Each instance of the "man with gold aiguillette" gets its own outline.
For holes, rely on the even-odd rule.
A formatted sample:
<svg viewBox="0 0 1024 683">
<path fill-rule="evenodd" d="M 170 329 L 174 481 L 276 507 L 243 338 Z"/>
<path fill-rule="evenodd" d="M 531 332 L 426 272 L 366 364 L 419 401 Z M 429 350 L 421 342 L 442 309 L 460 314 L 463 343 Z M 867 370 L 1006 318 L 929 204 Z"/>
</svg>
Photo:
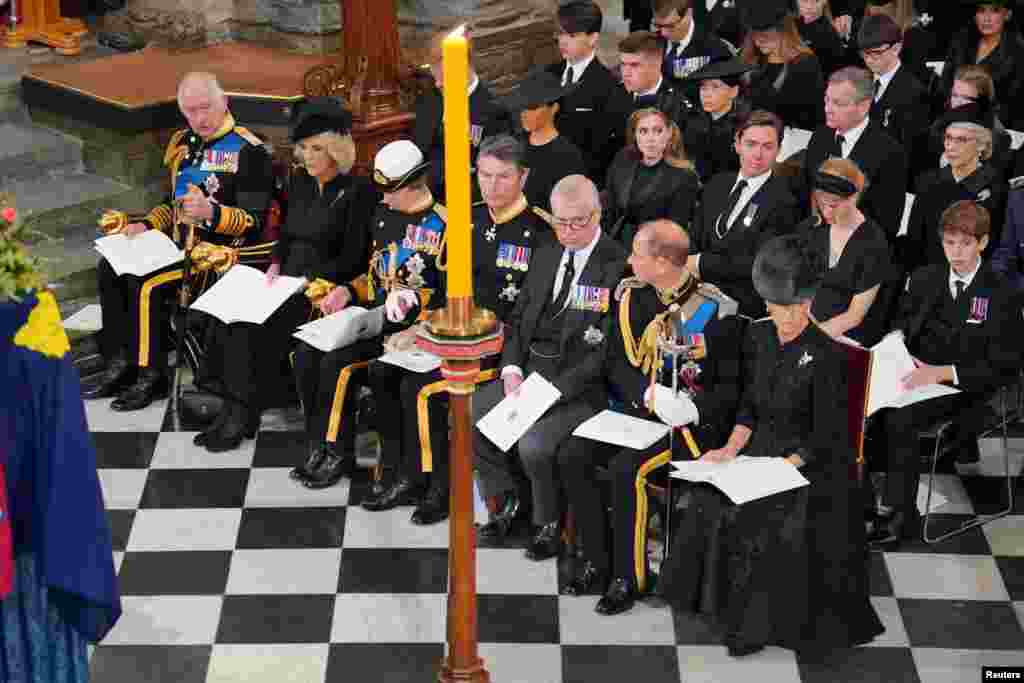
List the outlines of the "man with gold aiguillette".
<svg viewBox="0 0 1024 683">
<path fill-rule="evenodd" d="M 689 250 L 689 235 L 678 225 L 665 219 L 642 224 L 635 238 L 629 262 L 636 276 L 624 279 L 616 289 L 605 372 L 612 394 L 622 402 L 621 412 L 643 419 L 659 419 L 676 430 L 670 450 L 668 436 L 643 451 L 575 436 L 562 444 L 558 454 L 559 468 L 582 540 L 585 562 L 563 592 L 574 595 L 603 594 L 595 609 L 606 616 L 627 611 L 646 586 L 647 478 L 652 471 L 674 459 L 690 459 L 726 443 L 741 396 L 741 349 L 746 321 L 735 314 L 737 304 L 710 285 L 704 284 L 684 269 Z M 611 474 L 611 514 L 608 520 L 594 467 L 606 464 Z M 676 363 L 664 342 L 674 339 L 680 351 Z M 610 549 L 606 537 L 609 522 L 612 529 Z"/>
<path fill-rule="evenodd" d="M 166 232 L 181 247 L 203 241 L 232 246 L 243 246 L 260 237 L 273 185 L 271 157 L 260 139 L 236 123 L 228 108 L 228 99 L 213 74 L 195 72 L 185 75 L 178 86 L 177 101 L 189 127 L 173 134 L 163 158 L 171 173 L 171 191 L 168 199 L 151 210 L 145 217 L 133 221 L 122 212 L 107 212 L 100 228 L 132 236 L 151 229 Z M 118 276 L 104 258 L 97 269 L 104 323 L 102 347 L 107 358 L 107 369 L 100 382 L 82 392 L 85 399 L 116 396 L 111 408 L 120 411 L 138 410 L 167 395 L 170 386 L 166 370 L 169 311 L 166 302 L 182 285 L 183 271 L 178 265 L 158 270 L 142 277 L 126 274 Z"/>
</svg>

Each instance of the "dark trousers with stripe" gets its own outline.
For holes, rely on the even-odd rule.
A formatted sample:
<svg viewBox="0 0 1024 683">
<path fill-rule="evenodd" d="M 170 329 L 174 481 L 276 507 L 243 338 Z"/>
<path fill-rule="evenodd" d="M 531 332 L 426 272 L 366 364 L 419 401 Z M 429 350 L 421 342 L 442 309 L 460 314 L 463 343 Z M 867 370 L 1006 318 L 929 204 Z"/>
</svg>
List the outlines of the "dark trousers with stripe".
<svg viewBox="0 0 1024 683">
<path fill-rule="evenodd" d="M 442 381 L 440 370 L 424 373 L 416 373 L 387 363 L 373 362 L 369 369 L 369 379 L 377 410 L 378 426 L 382 449 L 382 465 L 386 468 L 397 470 L 400 475 L 416 482 L 423 478 L 420 421 L 424 419 L 428 432 L 434 477 L 443 477 L 447 482 L 448 462 L 448 394 L 444 390 L 432 394 L 420 411 L 419 395 L 422 389 Z"/>
<path fill-rule="evenodd" d="M 171 310 L 169 303 L 177 293 L 181 282 L 180 269 L 172 265 L 143 277 L 131 275 L 117 276 L 105 258 L 97 264 L 97 275 L 103 318 L 102 347 L 109 358 L 122 357 L 132 364 L 160 369 L 166 368 L 169 342 L 169 322 Z"/>
</svg>

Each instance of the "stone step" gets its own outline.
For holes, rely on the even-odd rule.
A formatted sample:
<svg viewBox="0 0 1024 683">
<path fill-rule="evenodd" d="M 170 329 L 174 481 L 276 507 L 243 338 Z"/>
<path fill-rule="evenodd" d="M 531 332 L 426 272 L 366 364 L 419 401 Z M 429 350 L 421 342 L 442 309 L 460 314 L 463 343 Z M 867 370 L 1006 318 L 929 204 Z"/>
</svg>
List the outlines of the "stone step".
<svg viewBox="0 0 1024 683">
<path fill-rule="evenodd" d="M 88 226 L 88 232 L 94 232 L 98 216 L 107 208 L 119 207 L 130 201 L 136 192 L 129 186 L 99 175 L 81 172 L 52 172 L 29 180 L 21 180 L 5 184 L 4 189 L 14 194 L 19 212 L 28 226 L 50 237 L 60 237 Z"/>
<path fill-rule="evenodd" d="M 5 187 L 11 183 L 21 180 L 30 180 L 43 177 L 56 171 L 73 171 L 82 168 L 82 142 L 52 130 L 26 123 L 10 121 L 0 122 L 0 185 Z"/>
</svg>

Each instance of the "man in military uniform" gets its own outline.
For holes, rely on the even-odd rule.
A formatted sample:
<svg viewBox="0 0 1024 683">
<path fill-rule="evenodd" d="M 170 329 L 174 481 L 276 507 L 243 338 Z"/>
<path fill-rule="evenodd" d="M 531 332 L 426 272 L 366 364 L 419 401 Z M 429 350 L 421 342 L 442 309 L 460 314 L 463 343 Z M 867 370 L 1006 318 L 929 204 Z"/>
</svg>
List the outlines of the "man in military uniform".
<svg viewBox="0 0 1024 683">
<path fill-rule="evenodd" d="M 690 238 L 680 226 L 666 219 L 643 224 L 635 238 L 629 262 L 636 276 L 624 279 L 616 288 L 604 374 L 624 413 L 642 419 L 661 419 L 675 431 L 643 451 L 572 436 L 558 451 L 559 471 L 581 535 L 585 561 L 564 592 L 571 595 L 604 594 L 596 608 L 599 613 L 613 615 L 630 609 L 646 581 L 646 527 L 647 498 L 644 485 L 650 472 L 674 459 L 697 457 L 701 452 L 724 445 L 734 421 L 741 394 L 741 348 L 745 323 L 736 313 L 736 303 L 711 286 L 702 283 L 686 269 Z M 606 464 L 611 474 L 611 520 L 606 514 L 594 467 Z M 674 340 L 680 347 L 677 363 L 662 342 Z M 612 549 L 606 543 L 609 521 L 612 528 Z"/>
<path fill-rule="evenodd" d="M 670 116 L 682 130 L 686 129 L 688 118 L 696 112 L 696 95 L 692 98 L 686 96 L 678 85 L 662 75 L 662 59 L 665 43 L 657 34 L 647 31 L 638 31 L 628 35 L 619 43 L 622 83 L 633 103 L 628 115 L 639 109 L 650 107 L 656 107 Z M 624 120 L 623 129 L 627 126 Z"/>
<path fill-rule="evenodd" d="M 532 256 L 537 248 L 553 241 L 549 213 L 527 204 L 523 191 L 528 171 L 522 142 L 506 134 L 487 139 L 481 144 L 478 162 L 478 179 L 484 202 L 473 209 L 474 268 L 473 281 L 477 306 L 493 311 L 500 321 L 508 320 L 528 273 Z M 379 420 L 396 428 L 379 430 L 387 462 L 397 462 L 398 476 L 391 488 L 363 503 L 365 508 L 382 511 L 414 500 L 410 492 L 422 492 L 425 473 L 432 472 L 427 493 L 412 514 L 414 524 L 432 524 L 447 518 L 449 510 L 447 399 L 446 386 L 439 370 L 419 374 L 387 363 L 373 363 L 369 370 Z M 494 375 L 497 357 L 484 360 L 484 371 Z"/>
<path fill-rule="evenodd" d="M 143 219 L 118 226 L 129 237 L 153 229 L 168 233 L 180 247 L 203 241 L 240 247 L 256 239 L 261 233 L 273 186 L 271 158 L 260 139 L 236 123 L 228 108 L 227 98 L 213 74 L 196 72 L 185 75 L 178 87 L 178 105 L 190 127 L 174 133 L 163 158 L 171 173 L 171 191 L 166 201 L 153 208 Z M 86 399 L 116 396 L 111 408 L 121 411 L 139 410 L 169 392 L 166 343 L 169 313 L 167 302 L 182 284 L 183 270 L 178 266 L 162 269 L 143 277 L 116 274 L 106 260 L 101 260 L 97 269 L 104 324 L 104 347 L 109 354 L 108 367 L 100 382 L 82 393 Z"/>
<path fill-rule="evenodd" d="M 375 156 L 373 179 L 384 196 L 371 225 L 371 254 L 369 271 L 349 283 L 336 283 L 319 304 L 326 315 L 356 304 L 372 309 L 370 330 L 350 345 L 324 353 L 302 342 L 293 354 L 293 365 L 306 419 L 310 451 L 306 462 L 292 471 L 292 476 L 308 488 L 323 488 L 334 485 L 344 475 L 351 474 L 355 466 L 355 409 L 357 392 L 349 385 L 365 382 L 367 363 L 383 354 L 385 338 L 408 329 L 436 298 L 443 300 L 436 260 L 441 251 L 446 223 L 446 210 L 435 200 L 426 182 L 429 163 L 413 142 L 402 140 L 386 144 Z M 398 455 L 384 450 L 385 466 L 393 472 Z"/>
</svg>

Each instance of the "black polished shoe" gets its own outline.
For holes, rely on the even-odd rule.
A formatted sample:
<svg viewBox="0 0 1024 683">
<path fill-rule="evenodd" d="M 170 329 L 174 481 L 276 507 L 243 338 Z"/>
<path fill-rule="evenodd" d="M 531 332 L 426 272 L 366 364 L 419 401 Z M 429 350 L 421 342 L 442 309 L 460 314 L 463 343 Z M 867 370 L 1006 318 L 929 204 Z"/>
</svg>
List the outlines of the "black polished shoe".
<svg viewBox="0 0 1024 683">
<path fill-rule="evenodd" d="M 561 548 L 561 527 L 557 521 L 543 525 L 529 543 L 525 552 L 526 557 L 532 560 L 539 561 L 557 557 Z"/>
<path fill-rule="evenodd" d="M 522 513 L 522 507 L 519 497 L 512 492 L 506 495 L 502 506 L 498 511 L 490 514 L 488 522 L 477 527 L 477 536 L 479 541 L 485 544 L 501 544 L 509 533 L 514 523 Z"/>
<path fill-rule="evenodd" d="M 727 648 L 728 654 L 733 657 L 741 657 L 756 653 L 761 651 L 765 648 L 764 644 L 751 643 L 739 636 L 732 634 L 725 636 L 724 643 Z"/>
<path fill-rule="evenodd" d="M 207 441 L 211 435 L 216 433 L 222 429 L 230 411 L 224 406 L 209 426 L 205 429 L 201 431 L 193 437 L 193 444 L 201 447 L 205 447 Z"/>
<path fill-rule="evenodd" d="M 125 359 L 118 357 L 110 361 L 99 382 L 82 392 L 82 399 L 89 400 L 116 396 L 134 383 L 136 379 L 138 368 L 130 363 Z"/>
<path fill-rule="evenodd" d="M 307 479 L 314 472 L 320 468 L 327 456 L 327 452 L 328 448 L 334 449 L 334 444 L 329 442 L 320 442 L 310 446 L 307 458 L 302 464 L 290 470 L 289 477 L 294 480 L 301 481 Z"/>
<path fill-rule="evenodd" d="M 210 433 L 205 440 L 204 446 L 210 453 L 217 453 L 226 452 L 237 449 L 245 439 L 254 439 L 258 430 L 251 415 L 244 406 L 236 402 L 227 403 L 224 409 L 227 413 L 224 422 L 218 431 Z M 258 426 L 258 417 L 255 422 Z"/>
<path fill-rule="evenodd" d="M 112 409 L 119 412 L 124 412 L 140 410 L 149 406 L 153 401 L 165 398 L 169 395 L 170 385 L 165 373 L 149 367 L 139 369 L 138 377 L 135 383 L 122 392 L 111 404 Z"/>
<path fill-rule="evenodd" d="M 321 447 L 324 454 L 322 459 L 317 467 L 310 471 L 309 475 L 299 481 L 308 489 L 321 489 L 330 487 L 336 484 L 344 477 L 351 477 L 356 468 L 356 460 L 353 453 L 338 453 L 336 444 L 331 442 L 325 442 Z"/>
<path fill-rule="evenodd" d="M 620 577 L 613 579 L 606 591 L 595 607 L 596 612 L 603 615 L 615 615 L 628 611 L 634 606 L 636 599 L 636 593 L 630 579 Z"/>
<path fill-rule="evenodd" d="M 871 550 L 892 550 L 901 542 L 915 535 L 917 530 L 916 520 L 908 520 L 903 512 L 895 512 L 886 517 L 880 517 L 875 520 L 872 531 L 866 539 Z"/>
<path fill-rule="evenodd" d="M 365 509 L 371 511 L 382 511 L 401 506 L 415 505 L 419 503 L 423 495 L 423 486 L 402 476 L 378 496 L 371 495 L 364 499 L 360 505 Z"/>
<path fill-rule="evenodd" d="M 561 594 L 578 596 L 585 595 L 595 595 L 604 593 L 607 587 L 608 580 L 605 572 L 598 569 L 590 560 L 583 562 L 582 568 L 572 580 L 562 589 Z"/>
<path fill-rule="evenodd" d="M 441 522 L 449 517 L 449 498 L 448 481 L 434 481 L 431 485 L 424 499 L 416 508 L 411 517 L 411 523 L 418 525 L 431 525 Z"/>
</svg>

